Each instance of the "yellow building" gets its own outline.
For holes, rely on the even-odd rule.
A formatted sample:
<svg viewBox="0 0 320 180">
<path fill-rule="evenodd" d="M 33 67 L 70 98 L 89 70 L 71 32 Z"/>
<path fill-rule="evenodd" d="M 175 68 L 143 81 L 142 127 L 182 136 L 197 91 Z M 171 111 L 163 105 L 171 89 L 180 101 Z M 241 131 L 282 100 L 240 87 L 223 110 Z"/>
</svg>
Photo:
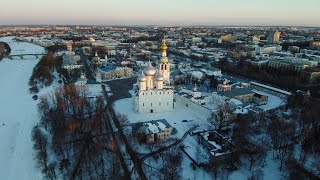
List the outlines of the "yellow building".
<svg viewBox="0 0 320 180">
<path fill-rule="evenodd" d="M 114 78 L 128 77 L 132 77 L 133 75 L 133 69 L 128 67 L 104 67 L 106 68 L 101 68 L 99 73 L 101 74 L 101 78 L 102 80 L 106 80 Z"/>
</svg>

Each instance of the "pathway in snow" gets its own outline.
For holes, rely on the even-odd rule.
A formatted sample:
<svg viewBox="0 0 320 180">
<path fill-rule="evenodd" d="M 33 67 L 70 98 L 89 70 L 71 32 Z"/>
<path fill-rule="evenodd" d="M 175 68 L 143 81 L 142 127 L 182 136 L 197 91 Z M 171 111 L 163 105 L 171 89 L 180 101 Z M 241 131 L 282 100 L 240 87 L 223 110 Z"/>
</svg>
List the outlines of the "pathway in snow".
<svg viewBox="0 0 320 180">
<path fill-rule="evenodd" d="M 35 160 L 33 158 L 33 150 L 32 148 L 33 144 L 31 138 L 31 131 L 33 127 L 38 121 L 36 106 L 36 101 L 32 100 L 32 96 L 28 92 L 29 87 L 28 85 L 28 81 L 34 67 L 38 61 L 36 60 L 25 60 L 21 61 L 17 60 L 5 60 L 0 61 L 0 180 L 7 180 L 30 179 L 34 180 L 43 179 L 40 171 L 36 166 Z"/>
</svg>

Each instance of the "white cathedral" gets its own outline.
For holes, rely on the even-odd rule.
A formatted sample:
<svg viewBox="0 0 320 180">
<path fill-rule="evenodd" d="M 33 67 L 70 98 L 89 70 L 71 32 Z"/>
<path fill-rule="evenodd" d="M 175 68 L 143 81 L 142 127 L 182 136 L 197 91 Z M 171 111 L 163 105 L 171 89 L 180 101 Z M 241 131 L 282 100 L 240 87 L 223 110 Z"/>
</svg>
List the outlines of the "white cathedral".
<svg viewBox="0 0 320 180">
<path fill-rule="evenodd" d="M 173 86 L 170 86 L 170 64 L 167 55 L 167 48 L 166 41 L 162 39 L 161 52 L 162 50 L 162 55 L 158 69 L 154 68 L 150 62 L 147 67 L 145 67 L 138 79 L 138 83 L 135 85 L 134 90 L 133 101 L 134 107 L 134 111 L 140 113 L 154 113 L 159 112 L 172 111 L 174 107 L 173 96 L 174 91 L 173 90 Z"/>
</svg>

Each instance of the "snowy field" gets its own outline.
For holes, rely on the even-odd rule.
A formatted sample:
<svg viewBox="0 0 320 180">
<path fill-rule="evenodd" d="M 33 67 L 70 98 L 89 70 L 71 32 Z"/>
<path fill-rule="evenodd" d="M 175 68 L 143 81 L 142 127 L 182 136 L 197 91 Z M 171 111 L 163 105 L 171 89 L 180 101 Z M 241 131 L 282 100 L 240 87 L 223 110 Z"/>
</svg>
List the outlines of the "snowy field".
<svg viewBox="0 0 320 180">
<path fill-rule="evenodd" d="M 29 92 L 28 80 L 32 73 L 33 68 L 39 60 L 11 60 L 3 59 L 0 63 L 0 84 L 1 82 L 0 91 L 0 180 L 7 180 L 30 179 L 35 180 L 42 179 L 42 176 L 33 159 L 33 150 L 32 148 L 33 144 L 31 138 L 31 131 L 33 127 L 38 121 L 37 111 L 36 106 L 37 102 L 33 100 Z M 14 54 L 35 53 L 33 52 L 41 53 L 45 52 L 43 48 L 32 44 L 11 42 L 12 37 L 7 37 L 5 38 L 1 38 L 0 41 L 8 42 Z"/>
</svg>

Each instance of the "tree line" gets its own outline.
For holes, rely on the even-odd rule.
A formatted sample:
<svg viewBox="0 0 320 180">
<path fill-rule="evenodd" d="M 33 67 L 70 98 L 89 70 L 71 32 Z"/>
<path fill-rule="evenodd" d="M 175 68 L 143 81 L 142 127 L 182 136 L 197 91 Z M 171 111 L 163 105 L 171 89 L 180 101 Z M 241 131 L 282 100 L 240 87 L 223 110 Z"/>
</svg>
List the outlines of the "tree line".
<svg viewBox="0 0 320 180">
<path fill-rule="evenodd" d="M 309 80 L 310 74 L 308 71 L 297 71 L 292 68 L 290 69 L 285 69 L 269 67 L 267 65 L 257 66 L 251 64 L 250 62 L 240 61 L 236 63 L 232 63 L 226 60 L 227 59 L 223 59 L 218 63 L 219 68 L 228 73 L 229 73 L 260 81 L 265 83 L 274 85 L 283 89 L 295 90 L 304 88 L 304 86 L 309 84 Z"/>
</svg>

